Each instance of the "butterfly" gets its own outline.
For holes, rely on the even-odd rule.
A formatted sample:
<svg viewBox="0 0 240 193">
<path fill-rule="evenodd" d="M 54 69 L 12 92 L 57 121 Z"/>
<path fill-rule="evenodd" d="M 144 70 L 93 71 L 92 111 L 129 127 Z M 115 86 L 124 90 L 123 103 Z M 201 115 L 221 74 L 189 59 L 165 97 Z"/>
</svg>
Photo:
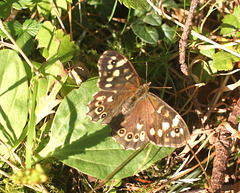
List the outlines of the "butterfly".
<svg viewBox="0 0 240 193">
<path fill-rule="evenodd" d="M 130 61 L 127 58 L 116 51 L 108 50 L 103 53 L 98 62 L 99 73 L 98 86 L 101 90 L 93 95 L 93 100 L 87 105 L 88 109 L 87 115 L 90 117 L 92 122 L 96 122 L 100 119 L 102 119 L 101 124 L 110 124 L 112 137 L 126 149 L 137 149 L 149 141 L 159 146 L 176 147 L 182 147 L 190 137 L 188 128 L 182 117 L 170 106 L 160 98 L 149 91 L 150 83 L 141 84 L 140 78 Z"/>
</svg>

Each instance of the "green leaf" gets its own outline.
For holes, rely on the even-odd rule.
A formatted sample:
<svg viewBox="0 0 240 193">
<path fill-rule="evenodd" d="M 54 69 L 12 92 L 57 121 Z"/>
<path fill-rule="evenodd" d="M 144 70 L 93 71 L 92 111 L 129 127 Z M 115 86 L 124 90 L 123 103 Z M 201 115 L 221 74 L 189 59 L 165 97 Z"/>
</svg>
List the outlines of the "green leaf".
<svg viewBox="0 0 240 193">
<path fill-rule="evenodd" d="M 143 19 L 143 22 L 147 23 L 153 26 L 160 26 L 162 22 L 162 17 L 154 11 L 152 11 L 146 15 Z"/>
<path fill-rule="evenodd" d="M 6 49 L 4 50 L 0 50 L 0 100 L 0 139 L 7 143 L 11 145 L 15 142 L 20 135 L 25 125 L 27 120 L 28 110 L 28 86 L 26 74 L 23 63 L 20 58 L 16 52 L 11 50 Z"/>
<path fill-rule="evenodd" d="M 170 27 L 166 24 L 163 24 L 161 27 L 164 34 L 164 39 L 169 43 L 174 41 L 175 36 L 176 32 Z"/>
<path fill-rule="evenodd" d="M 234 65 L 234 61 L 235 62 L 239 61 L 239 58 L 229 53 L 222 50 L 213 55 L 213 67 L 218 70 L 223 70 L 227 71 L 228 70 L 232 70 Z"/>
<path fill-rule="evenodd" d="M 178 7 L 178 6 L 174 0 L 163 0 L 162 2 L 162 6 L 165 7 L 167 7 L 168 12 L 170 9 L 176 9 L 177 11 Z"/>
<path fill-rule="evenodd" d="M 38 38 L 38 47 L 43 48 L 45 48 L 42 53 L 44 57 L 48 60 L 56 59 L 56 58 L 60 59 L 62 63 L 66 64 L 73 56 L 76 50 L 76 49 L 75 45 L 73 41 L 70 41 L 70 39 L 69 35 L 65 35 L 62 31 L 63 30 L 55 30 L 54 26 L 49 22 L 44 22 L 36 37 L 37 40 Z"/>
<path fill-rule="evenodd" d="M 13 7 L 15 9 L 20 10 L 28 8 L 28 6 L 32 4 L 32 0 L 13 0 L 12 8 Z"/>
<path fill-rule="evenodd" d="M 47 48 L 48 52 L 48 55 L 43 55 L 44 57 L 48 59 L 51 58 L 55 58 L 57 57 L 57 53 L 60 43 L 56 38 L 54 34 L 55 28 L 51 23 L 47 21 L 46 23 L 45 21 L 38 33 L 36 37 L 37 40 L 38 38 L 38 47 L 40 47 Z"/>
<path fill-rule="evenodd" d="M 212 59 L 213 59 L 213 55 L 215 54 L 215 49 L 200 49 L 200 53 Z"/>
<path fill-rule="evenodd" d="M 41 25 L 42 24 L 38 21 L 30 19 L 26 20 L 25 21 L 23 24 L 23 29 L 24 33 L 25 31 L 32 36 L 36 36 L 40 29 Z"/>
<path fill-rule="evenodd" d="M 64 99 L 59 107 L 53 122 L 50 142 L 47 146 L 40 154 L 43 157 L 55 157 L 62 161 L 63 163 L 75 168 L 86 174 L 102 179 L 106 178 L 113 171 L 135 151 L 130 150 L 124 150 L 123 147 L 110 136 L 110 130 L 109 126 L 101 125 L 100 122 L 95 123 L 91 122 L 89 117 L 86 116 L 87 108 L 87 104 L 93 99 L 92 95 L 99 90 L 97 86 L 97 78 L 93 79 L 83 83 L 80 88 L 74 90 Z M 168 155 L 175 149 L 173 148 L 163 148 L 152 145 L 149 156 L 148 153 L 149 149 L 147 148 L 142 151 L 121 169 L 114 177 L 114 179 L 118 179 L 133 175 L 138 169 L 142 170 L 148 168 L 150 165 Z"/>
<path fill-rule="evenodd" d="M 74 42 L 75 41 L 70 41 L 70 37 L 69 35 L 65 35 L 62 30 L 57 30 L 56 33 L 56 37 L 60 42 L 60 44 L 57 55 L 58 55 L 58 57 L 64 65 L 72 58 L 76 50 L 76 48 Z"/>
<path fill-rule="evenodd" d="M 49 17 L 47 16 L 49 15 L 52 8 L 52 7 L 49 1 L 43 0 L 39 0 L 37 4 L 37 7 L 38 13 L 44 15 L 45 17 Z"/>
<path fill-rule="evenodd" d="M 34 43 L 32 37 L 28 34 L 30 33 L 25 32 L 23 33 L 17 38 L 16 42 L 18 45 L 23 51 L 26 55 L 29 55 L 33 49 L 34 45 Z"/>
<path fill-rule="evenodd" d="M 234 12 L 234 14 L 227 15 L 223 20 L 222 19 L 223 24 L 221 24 L 221 29 L 220 34 L 222 35 L 230 34 L 228 36 L 230 36 L 234 35 L 229 33 L 231 33 L 237 31 L 240 27 L 240 16 L 239 18 L 240 13 L 240 9 L 239 7 L 235 7 Z"/>
<path fill-rule="evenodd" d="M 159 38 L 158 33 L 158 31 L 153 27 L 149 27 L 145 25 L 142 21 L 137 21 L 132 24 L 132 29 L 135 34 L 142 40 L 146 42 L 151 44 L 155 44 L 157 43 Z"/>
<path fill-rule="evenodd" d="M 7 21 L 9 22 L 5 22 L 4 25 L 4 26 L 6 29 L 10 34 L 13 38 L 17 36 L 18 34 L 22 33 L 22 25 L 17 21 Z M 2 31 L 1 29 L 0 31 L 0 36 L 3 36 L 3 38 L 7 38 L 7 37 Z"/>
<path fill-rule="evenodd" d="M 136 9 L 145 9 L 145 8 L 147 4 L 148 3 L 144 0 L 119 0 L 120 3 L 125 5 L 126 7 L 131 8 L 129 7 Z"/>
<path fill-rule="evenodd" d="M 36 113 L 37 117 L 37 123 L 43 119 L 43 118 L 52 113 L 54 113 L 53 108 L 57 106 L 60 102 L 60 100 L 56 97 L 62 87 L 63 83 L 65 82 L 67 78 L 67 74 L 62 64 L 59 60 L 51 60 L 46 63 L 45 63 L 41 69 L 41 73 L 45 75 L 45 78 L 40 79 L 38 92 L 37 101 Z"/>
<path fill-rule="evenodd" d="M 11 13 L 11 8 L 10 4 L 6 3 L 8 2 L 2 2 L 1 0 L 0 5 L 0 10 L 1 10 L 0 14 L 0 18 L 6 19 L 4 18 L 8 17 Z"/>
</svg>

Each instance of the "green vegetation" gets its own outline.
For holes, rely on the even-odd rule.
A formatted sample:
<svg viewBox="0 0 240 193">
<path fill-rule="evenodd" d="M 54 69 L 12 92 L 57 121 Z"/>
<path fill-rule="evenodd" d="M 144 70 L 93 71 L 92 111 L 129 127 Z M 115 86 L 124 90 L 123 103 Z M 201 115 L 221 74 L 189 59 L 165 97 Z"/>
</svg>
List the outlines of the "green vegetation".
<svg viewBox="0 0 240 193">
<path fill-rule="evenodd" d="M 0 171 L 0 192 L 88 192 L 96 188 L 96 192 L 118 192 L 122 191 L 149 192 L 162 189 L 170 192 L 174 191 L 203 189 L 210 185 L 207 180 L 212 174 L 214 148 L 210 148 L 215 142 L 208 142 L 210 135 L 203 128 L 206 123 L 214 128 L 227 119 L 234 103 L 239 99 L 239 69 L 240 7 L 236 6 L 233 0 L 212 2 L 208 1 L 198 6 L 194 13 L 186 48 L 186 61 L 190 76 L 186 77 L 181 71 L 179 60 L 179 43 L 189 11 L 191 2 L 184 0 L 177 1 L 163 0 L 159 5 L 157 1 L 135 0 L 104 0 L 72 1 L 68 0 L 46 1 L 23 0 L 17 1 L 5 0 L 0 2 L 0 46 Z M 189 142 L 195 152 L 200 151 L 197 155 L 205 168 L 208 176 L 202 175 L 201 167 L 195 167 L 197 163 L 191 151 L 166 147 L 159 147 L 152 144 L 138 151 L 126 150 L 112 138 L 109 126 L 91 122 L 86 115 L 88 103 L 93 99 L 92 95 L 98 91 L 97 82 L 98 77 L 97 62 L 104 50 L 117 50 L 129 59 L 144 82 L 151 82 L 151 91 L 160 97 L 180 113 L 186 122 L 191 133 L 194 131 L 198 137 Z M 239 179 L 239 170 L 234 160 L 238 158 L 238 148 L 230 152 L 231 156 L 227 166 L 232 169 L 225 175 Z M 194 96 L 202 110 L 202 116 L 207 117 L 206 121 L 196 114 Z M 187 155 L 193 156 L 193 161 L 186 159 Z M 228 183 L 235 183 L 234 179 L 230 179 Z M 189 92 L 190 88 L 194 88 L 194 92 Z M 104 184 L 100 182 L 109 178 Z M 174 174 L 173 182 L 169 181 Z M 191 78 L 191 85 L 187 82 Z M 206 130 L 210 133 L 215 131 Z"/>
</svg>

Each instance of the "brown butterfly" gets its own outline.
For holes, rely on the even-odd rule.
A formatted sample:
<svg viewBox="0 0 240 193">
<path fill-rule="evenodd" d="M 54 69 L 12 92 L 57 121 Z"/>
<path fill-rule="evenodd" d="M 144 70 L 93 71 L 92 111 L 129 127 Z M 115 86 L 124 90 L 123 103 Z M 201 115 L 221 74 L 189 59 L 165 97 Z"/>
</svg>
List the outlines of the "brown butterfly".
<svg viewBox="0 0 240 193">
<path fill-rule="evenodd" d="M 129 60 L 118 52 L 109 50 L 110 51 L 105 51 L 98 61 L 99 73 L 98 87 L 102 90 L 93 95 L 94 100 L 89 103 L 87 115 L 91 117 L 91 121 L 96 122 L 100 119 L 103 119 L 101 124 L 110 124 L 112 131 L 111 136 L 117 141 L 126 149 L 137 149 L 149 141 L 160 146 L 179 147 L 183 146 L 190 137 L 188 127 L 180 115 L 171 107 L 161 99 L 149 91 L 149 83 L 141 85 L 140 78 Z"/>
</svg>

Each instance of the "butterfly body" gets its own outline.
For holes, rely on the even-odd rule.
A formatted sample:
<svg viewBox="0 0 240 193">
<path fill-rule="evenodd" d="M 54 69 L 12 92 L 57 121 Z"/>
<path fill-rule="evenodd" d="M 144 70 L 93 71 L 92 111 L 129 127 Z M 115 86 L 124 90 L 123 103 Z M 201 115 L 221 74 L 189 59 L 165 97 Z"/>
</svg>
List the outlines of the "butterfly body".
<svg viewBox="0 0 240 193">
<path fill-rule="evenodd" d="M 110 50 L 103 53 L 98 62 L 99 74 L 98 87 L 102 89 L 93 96 L 94 100 L 89 103 L 87 115 L 91 117 L 91 120 L 95 122 L 103 118 L 101 124 L 110 124 L 113 138 L 121 144 L 126 149 L 137 149 L 148 141 L 150 141 L 159 146 L 165 146 L 180 147 L 189 139 L 190 135 L 186 124 L 179 114 L 161 99 L 149 91 L 150 83 L 141 85 L 140 78 L 132 65 L 126 57 L 115 51 Z"/>
</svg>

